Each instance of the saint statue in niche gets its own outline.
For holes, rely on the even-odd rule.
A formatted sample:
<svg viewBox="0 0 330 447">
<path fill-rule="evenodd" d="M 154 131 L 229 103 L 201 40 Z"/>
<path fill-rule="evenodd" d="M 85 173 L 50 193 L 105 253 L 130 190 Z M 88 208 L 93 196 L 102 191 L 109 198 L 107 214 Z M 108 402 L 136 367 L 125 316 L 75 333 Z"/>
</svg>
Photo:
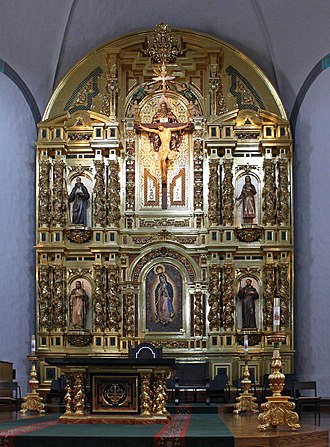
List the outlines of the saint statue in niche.
<svg viewBox="0 0 330 447">
<path fill-rule="evenodd" d="M 173 303 L 174 294 L 172 285 L 168 282 L 165 274 L 161 273 L 159 276 L 159 283 L 156 288 L 155 293 L 155 297 L 156 321 L 162 324 L 163 326 L 168 324 L 172 321 L 175 314 Z"/>
<path fill-rule="evenodd" d="M 86 292 L 82 286 L 82 282 L 80 280 L 76 280 L 75 288 L 70 292 L 69 298 L 70 320 L 70 327 L 74 329 L 82 329 L 86 328 L 87 316 L 88 309 L 89 305 L 89 298 Z"/>
<path fill-rule="evenodd" d="M 240 203 L 242 203 L 243 213 L 243 219 L 244 223 L 253 223 L 253 220 L 256 216 L 256 211 L 255 196 L 257 192 L 255 187 L 252 183 L 250 175 L 245 175 L 245 182 L 242 188 L 240 196 L 236 200 Z"/>
<path fill-rule="evenodd" d="M 90 195 L 86 187 L 82 182 L 81 177 L 77 177 L 75 185 L 72 190 L 68 197 L 69 204 L 73 203 L 72 204 L 71 215 L 71 223 L 81 225 L 87 226 L 87 206 Z"/>
<path fill-rule="evenodd" d="M 246 285 L 242 287 L 240 282 L 239 288 L 237 296 L 238 300 L 241 302 L 242 308 L 242 328 L 257 328 L 256 320 L 255 305 L 255 301 L 260 297 L 255 287 L 253 287 L 251 278 L 247 278 L 245 281 Z"/>
</svg>

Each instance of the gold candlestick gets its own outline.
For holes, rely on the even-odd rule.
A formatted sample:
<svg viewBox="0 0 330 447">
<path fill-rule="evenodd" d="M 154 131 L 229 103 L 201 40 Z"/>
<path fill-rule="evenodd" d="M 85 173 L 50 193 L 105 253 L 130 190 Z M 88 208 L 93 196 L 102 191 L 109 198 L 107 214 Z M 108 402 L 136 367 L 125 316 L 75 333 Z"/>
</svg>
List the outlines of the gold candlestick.
<svg viewBox="0 0 330 447">
<path fill-rule="evenodd" d="M 263 431 L 270 427 L 273 429 L 280 425 L 286 425 L 295 430 L 300 429 L 299 417 L 296 412 L 292 411 L 295 407 L 295 403 L 289 401 L 290 396 L 282 396 L 281 393 L 284 387 L 285 381 L 285 375 L 281 371 L 282 366 L 279 348 L 279 343 L 285 341 L 285 334 L 275 333 L 274 334 L 267 336 L 268 341 L 274 343 L 274 348 L 272 360 L 272 372 L 269 376 L 270 387 L 273 393 L 271 397 L 266 397 L 267 402 L 260 405 L 263 412 L 258 417 L 259 422 L 258 429 Z"/>
<path fill-rule="evenodd" d="M 242 385 L 243 393 L 240 393 L 240 396 L 235 400 L 239 401 L 235 404 L 234 414 L 238 414 L 241 412 L 248 412 L 257 413 L 259 412 L 258 408 L 258 404 L 256 403 L 256 399 L 250 391 L 251 387 L 251 380 L 249 379 L 250 375 L 248 367 L 248 363 L 247 356 L 245 356 L 245 364 L 243 374 L 243 379 L 241 383 Z"/>
<path fill-rule="evenodd" d="M 24 402 L 22 403 L 20 412 L 24 414 L 28 411 L 35 411 L 41 414 L 45 414 L 43 399 L 38 393 L 37 390 L 39 385 L 39 381 L 37 379 L 36 363 L 39 358 L 34 355 L 30 355 L 26 357 L 32 362 L 30 374 L 31 379 L 29 381 L 31 392 L 27 394 L 24 398 Z"/>
</svg>

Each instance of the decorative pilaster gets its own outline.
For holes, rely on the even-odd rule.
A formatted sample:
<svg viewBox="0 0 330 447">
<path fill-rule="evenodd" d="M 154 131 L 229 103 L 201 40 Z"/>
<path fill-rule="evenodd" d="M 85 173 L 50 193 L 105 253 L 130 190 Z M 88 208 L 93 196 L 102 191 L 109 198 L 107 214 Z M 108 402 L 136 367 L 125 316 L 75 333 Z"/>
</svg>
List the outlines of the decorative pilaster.
<svg viewBox="0 0 330 447">
<path fill-rule="evenodd" d="M 38 292 L 39 298 L 38 302 L 39 306 L 38 319 L 38 326 L 40 331 L 47 331 L 51 330 L 52 326 L 52 304 L 51 300 L 50 277 L 50 267 L 47 265 L 39 265 L 38 277 Z"/>
<path fill-rule="evenodd" d="M 110 331 L 114 332 L 118 332 L 120 328 L 121 316 L 120 308 L 121 310 L 120 289 L 118 284 L 119 280 L 119 268 L 116 266 L 109 266 L 108 271 L 108 289 L 107 293 L 108 303 L 108 318 L 107 325 Z"/>
<path fill-rule="evenodd" d="M 66 268 L 61 265 L 53 265 L 53 273 L 52 296 L 52 313 L 51 317 L 52 321 L 52 329 L 59 331 L 64 331 L 67 324 L 66 311 L 66 297 L 65 293 L 66 289 Z"/>
<path fill-rule="evenodd" d="M 195 128 L 194 135 L 194 194 L 194 210 L 203 210 L 203 142 L 202 138 L 203 132 L 202 130 L 196 130 Z"/>
<path fill-rule="evenodd" d="M 275 186 L 274 167 L 274 163 L 272 159 L 265 159 L 263 164 L 264 176 L 264 185 L 262 193 L 262 199 L 263 221 L 263 225 L 274 225 L 275 223 L 276 210 L 275 207 Z"/>
<path fill-rule="evenodd" d="M 264 329 L 271 329 L 273 322 L 273 302 L 275 295 L 275 289 L 276 285 L 275 278 L 275 268 L 274 264 L 266 264 L 264 267 L 263 272 L 264 292 L 263 296 L 264 300 L 263 317 L 264 325 Z"/>
<path fill-rule="evenodd" d="M 95 182 L 93 192 L 93 222 L 94 226 L 98 226 L 105 227 L 106 223 L 105 198 L 105 192 L 104 169 L 104 162 L 101 160 L 95 160 L 94 164 L 95 166 Z"/>
<path fill-rule="evenodd" d="M 220 331 L 220 266 L 216 264 L 212 264 L 210 267 L 210 271 L 209 294 L 209 306 L 210 308 L 208 318 L 209 323 L 210 331 Z"/>
<path fill-rule="evenodd" d="M 220 54 L 220 62 L 221 60 L 220 67 L 218 63 L 211 63 L 210 66 L 209 89 L 210 101 L 210 115 L 220 115 L 228 111 L 226 104 L 225 98 L 223 92 L 223 85 L 220 76 L 220 71 L 222 64 L 222 57 Z"/>
<path fill-rule="evenodd" d="M 126 153 L 125 157 L 126 165 L 126 201 L 125 199 L 126 207 L 126 211 L 135 211 L 135 132 L 132 130 L 126 130 Z"/>
<path fill-rule="evenodd" d="M 53 191 L 52 214 L 52 224 L 64 227 L 67 221 L 66 215 L 67 205 L 67 193 L 65 183 L 65 175 L 66 163 L 61 159 L 57 159 L 59 160 L 55 160 L 53 167 Z"/>
<path fill-rule="evenodd" d="M 235 319 L 234 321 L 235 303 L 234 280 L 234 265 L 230 264 L 225 264 L 223 268 L 222 294 L 223 300 L 223 310 L 222 314 L 223 326 L 225 331 L 231 331 L 234 329 Z"/>
<path fill-rule="evenodd" d="M 101 265 L 94 265 L 94 277 L 95 287 L 93 301 L 93 319 L 94 327 L 96 331 L 104 331 L 106 324 L 106 301 L 105 296 L 104 273 L 104 267 Z"/>
<path fill-rule="evenodd" d="M 38 213 L 39 227 L 44 226 L 49 226 L 51 221 L 51 212 L 50 214 L 51 206 L 51 200 L 50 179 L 50 175 L 51 165 L 49 160 L 39 160 L 39 183 L 38 187 L 39 195 L 39 206 Z"/>
<path fill-rule="evenodd" d="M 110 160 L 109 163 L 108 179 L 107 196 L 108 225 L 112 227 L 119 227 L 121 214 L 120 213 L 120 191 L 119 170 L 119 165 L 118 161 L 114 160 Z"/>
<path fill-rule="evenodd" d="M 278 288 L 277 297 L 280 298 L 280 324 L 281 328 L 290 328 L 290 292 L 289 269 L 289 263 L 280 263 L 278 267 Z"/>
<path fill-rule="evenodd" d="M 278 180 L 277 203 L 277 221 L 278 225 L 289 225 L 290 221 L 290 215 L 289 200 L 290 196 L 289 187 L 289 183 L 288 160 L 286 159 L 278 159 Z"/>
<path fill-rule="evenodd" d="M 219 190 L 219 161 L 214 159 L 210 160 L 209 169 L 209 201 L 208 216 L 210 225 L 220 225 L 220 215 L 219 208 L 220 210 L 219 195 L 220 197 Z"/>
<path fill-rule="evenodd" d="M 203 308 L 203 293 L 200 291 L 196 291 L 194 295 L 194 335 L 197 336 L 202 336 L 204 331 L 204 327 Z"/>
<path fill-rule="evenodd" d="M 234 197 L 233 174 L 232 170 L 233 166 L 233 159 L 223 159 L 224 176 L 222 186 L 222 217 L 223 225 L 233 226 L 234 222 Z"/>
</svg>

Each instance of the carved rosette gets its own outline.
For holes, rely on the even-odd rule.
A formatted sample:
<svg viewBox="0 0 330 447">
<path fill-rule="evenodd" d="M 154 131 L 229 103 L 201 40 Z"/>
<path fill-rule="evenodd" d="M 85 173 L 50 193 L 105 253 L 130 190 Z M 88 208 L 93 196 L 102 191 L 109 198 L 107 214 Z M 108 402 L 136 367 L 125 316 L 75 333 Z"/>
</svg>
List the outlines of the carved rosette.
<svg viewBox="0 0 330 447">
<path fill-rule="evenodd" d="M 127 131 L 126 134 L 126 211 L 135 211 L 135 131 Z"/>
<path fill-rule="evenodd" d="M 275 185 L 274 168 L 274 164 L 273 160 L 269 159 L 265 159 L 263 164 L 264 176 L 264 185 L 262 193 L 262 198 L 263 202 L 262 206 L 263 214 L 263 225 L 274 225 L 275 223 L 276 210 L 275 207 Z"/>
<path fill-rule="evenodd" d="M 222 316 L 223 326 L 225 331 L 227 330 L 232 331 L 234 327 L 235 319 L 234 321 L 235 303 L 234 280 L 235 273 L 234 270 L 234 266 L 231 264 L 225 264 L 223 268 L 222 297 L 223 295 L 223 309 Z"/>
<path fill-rule="evenodd" d="M 219 160 L 211 160 L 209 167 L 209 201 L 208 216 L 210 225 L 220 225 L 220 215 L 219 211 L 220 207 L 219 200 Z"/>
<path fill-rule="evenodd" d="M 224 177 L 222 185 L 222 213 L 223 225 L 233 226 L 234 222 L 234 196 L 233 175 L 232 171 L 233 165 L 233 161 L 230 159 L 224 159 L 223 163 L 224 173 Z"/>
<path fill-rule="evenodd" d="M 213 263 L 210 267 L 210 271 L 209 294 L 209 312 L 208 316 L 209 326 L 211 331 L 220 331 L 220 266 Z"/>
<path fill-rule="evenodd" d="M 200 291 L 196 291 L 194 295 L 194 335 L 197 336 L 202 336 L 203 334 L 204 328 L 203 307 L 203 293 Z"/>
<path fill-rule="evenodd" d="M 47 331 L 51 330 L 52 324 L 52 307 L 50 289 L 50 267 L 47 265 L 40 265 L 38 274 L 39 276 L 38 281 L 39 303 L 39 316 L 38 314 L 39 327 L 41 331 L 45 330 Z"/>
<path fill-rule="evenodd" d="M 263 319 L 265 328 L 270 329 L 272 328 L 273 318 L 273 305 L 275 294 L 275 289 L 276 285 L 275 278 L 275 268 L 274 264 L 266 264 L 263 269 L 264 287 L 264 291 L 263 296 L 264 300 L 263 315 Z"/>
<path fill-rule="evenodd" d="M 120 192 L 119 169 L 119 165 L 118 161 L 110 160 L 109 165 L 108 178 L 107 199 L 108 221 L 108 225 L 118 227 L 120 223 L 120 216 L 121 218 L 120 209 Z"/>
<path fill-rule="evenodd" d="M 105 194 L 104 168 L 104 162 L 100 160 L 96 160 L 94 163 L 95 167 L 95 182 L 93 192 L 93 218 L 94 226 L 99 226 L 103 227 L 106 225 Z"/>
<path fill-rule="evenodd" d="M 119 268 L 116 266 L 109 266 L 108 271 L 108 289 L 107 293 L 108 309 L 108 318 L 107 325 L 110 331 L 114 332 L 118 332 L 120 328 L 121 316 L 121 311 L 120 289 L 118 284 L 119 280 Z"/>
<path fill-rule="evenodd" d="M 55 161 L 53 167 L 53 190 L 52 213 L 52 221 L 53 225 L 65 226 L 66 224 L 67 195 L 65 184 L 65 173 L 66 165 L 64 161 L 61 159 Z"/>
<path fill-rule="evenodd" d="M 50 211 L 51 203 L 50 177 L 51 164 L 49 160 L 39 160 L 39 185 L 38 189 L 39 193 L 39 211 L 38 209 L 39 226 L 49 226 L 50 224 L 51 215 Z"/>
<path fill-rule="evenodd" d="M 278 159 L 278 180 L 277 203 L 277 221 L 279 225 L 289 225 L 290 219 L 289 199 L 290 197 L 289 189 L 288 170 L 288 159 Z"/>
<path fill-rule="evenodd" d="M 53 330 L 64 331 L 67 323 L 66 318 L 66 293 L 65 295 L 66 287 L 66 268 L 61 265 L 53 265 L 53 273 L 52 296 L 52 326 Z"/>
<path fill-rule="evenodd" d="M 195 131 L 194 140 L 194 210 L 203 210 L 203 140 L 201 139 L 202 135 L 202 131 Z"/>
<path fill-rule="evenodd" d="M 95 287 L 93 301 L 93 317 L 94 327 L 96 331 L 104 331 L 106 324 L 106 305 L 104 280 L 105 270 L 102 265 L 94 265 L 94 279 Z"/>
<path fill-rule="evenodd" d="M 280 299 L 280 323 L 282 328 L 289 328 L 290 324 L 290 292 L 289 269 L 289 263 L 281 263 L 278 267 L 278 293 L 277 295 Z"/>
<path fill-rule="evenodd" d="M 123 316 L 124 314 L 124 326 L 126 337 L 133 337 L 135 334 L 135 328 L 134 307 L 134 292 L 132 291 L 128 291 L 125 296 L 124 309 Z"/>
</svg>

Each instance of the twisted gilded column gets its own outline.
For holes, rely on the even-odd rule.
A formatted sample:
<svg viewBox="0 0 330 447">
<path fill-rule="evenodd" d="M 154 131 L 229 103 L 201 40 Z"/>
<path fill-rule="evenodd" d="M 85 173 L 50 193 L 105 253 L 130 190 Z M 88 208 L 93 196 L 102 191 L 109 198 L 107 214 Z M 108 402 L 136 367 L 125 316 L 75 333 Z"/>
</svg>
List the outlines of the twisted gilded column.
<svg viewBox="0 0 330 447">
<path fill-rule="evenodd" d="M 289 184 L 288 159 L 278 159 L 278 179 L 277 202 L 277 223 L 280 225 L 289 225 L 290 221 L 290 217 L 289 198 L 290 200 Z"/>
<path fill-rule="evenodd" d="M 202 130 L 195 130 L 194 133 L 194 193 L 194 210 L 203 210 L 203 142 L 202 138 L 203 132 Z"/>
<path fill-rule="evenodd" d="M 219 160 L 210 159 L 209 168 L 209 185 L 208 208 L 208 217 L 210 225 L 220 225 L 220 205 L 219 196 L 220 198 L 219 189 Z"/>
<path fill-rule="evenodd" d="M 107 198 L 107 207 L 108 221 L 108 225 L 114 227 L 118 227 L 120 223 L 120 216 L 121 218 L 120 209 L 120 191 L 119 170 L 119 165 L 118 161 L 114 160 L 110 160 L 109 163 L 108 177 Z"/>
<path fill-rule="evenodd" d="M 108 318 L 107 325 L 110 331 L 114 332 L 118 332 L 120 328 L 121 316 L 121 310 L 120 289 L 118 284 L 119 280 L 119 268 L 116 266 L 109 266 L 108 271 L 108 288 L 107 292 L 108 306 Z"/>
<path fill-rule="evenodd" d="M 93 319 L 94 327 L 96 331 L 104 331 L 106 324 L 106 308 L 105 287 L 105 283 L 104 278 L 105 270 L 102 265 L 94 265 L 93 269 L 94 271 L 94 277 L 95 287 L 93 299 Z"/>
<path fill-rule="evenodd" d="M 105 192 L 104 169 L 104 162 L 101 160 L 95 160 L 94 164 L 95 166 L 95 180 L 93 192 L 93 225 L 98 226 L 105 227 L 106 223 L 105 198 Z"/>
<path fill-rule="evenodd" d="M 47 331 L 51 330 L 52 326 L 52 302 L 51 298 L 50 277 L 50 265 L 39 265 L 38 274 L 38 326 L 40 331 Z"/>
<path fill-rule="evenodd" d="M 135 311 L 134 292 L 132 291 L 127 291 L 124 302 L 124 313 L 123 311 L 124 318 L 123 322 L 124 324 L 124 332 L 126 337 L 134 337 L 135 333 Z"/>
<path fill-rule="evenodd" d="M 263 269 L 263 278 L 264 288 L 263 299 L 264 297 L 263 315 L 264 327 L 271 330 L 273 323 L 273 300 L 274 302 L 276 284 L 275 279 L 275 267 L 273 263 L 269 264 L 266 264 Z"/>
<path fill-rule="evenodd" d="M 64 331 L 67 324 L 67 320 L 66 295 L 66 267 L 62 265 L 54 265 L 53 268 L 52 300 L 52 329 L 59 331 Z"/>
<path fill-rule="evenodd" d="M 235 306 L 234 277 L 235 274 L 234 269 L 234 265 L 230 264 L 225 264 L 223 268 L 222 294 L 223 300 L 223 310 L 222 314 L 223 326 L 225 331 L 232 331 L 234 328 L 235 322 L 234 318 Z"/>
<path fill-rule="evenodd" d="M 233 165 L 233 159 L 223 159 L 224 176 L 222 186 L 222 217 L 223 225 L 233 226 L 234 222 L 234 196 L 233 175 L 232 171 Z"/>
<path fill-rule="evenodd" d="M 209 291 L 209 310 L 208 319 L 209 323 L 210 331 L 220 331 L 220 266 L 216 264 L 211 264 L 209 272 L 210 272 Z"/>
<path fill-rule="evenodd" d="M 126 201 L 125 199 L 126 207 L 126 211 L 135 211 L 135 135 L 135 131 L 131 130 L 126 130 L 126 152 L 125 156 L 126 172 Z"/>
<path fill-rule="evenodd" d="M 274 225 L 276 216 L 275 201 L 275 186 L 274 167 L 274 163 L 272 159 L 265 159 L 263 164 L 264 176 L 264 186 L 262 192 L 262 199 L 263 221 L 263 225 Z"/>
<path fill-rule="evenodd" d="M 194 294 L 194 335 L 197 336 L 202 336 L 204 331 L 204 327 L 203 308 L 203 293 L 200 291 L 196 291 Z"/>
<path fill-rule="evenodd" d="M 278 288 L 277 297 L 280 298 L 280 324 L 282 328 L 290 328 L 290 283 L 289 272 L 290 264 L 286 262 L 284 263 L 280 263 L 278 267 Z"/>
<path fill-rule="evenodd" d="M 39 160 L 39 170 L 38 201 L 39 199 L 38 208 L 38 222 L 39 227 L 44 226 L 49 226 L 51 221 L 51 200 L 50 177 L 51 165 L 49 160 Z"/>
<path fill-rule="evenodd" d="M 53 196 L 52 205 L 52 224 L 64 227 L 67 222 L 66 214 L 67 206 L 67 192 L 65 184 L 65 173 L 66 165 L 62 158 L 54 161 L 53 168 L 53 191 L 52 198 Z"/>
</svg>

